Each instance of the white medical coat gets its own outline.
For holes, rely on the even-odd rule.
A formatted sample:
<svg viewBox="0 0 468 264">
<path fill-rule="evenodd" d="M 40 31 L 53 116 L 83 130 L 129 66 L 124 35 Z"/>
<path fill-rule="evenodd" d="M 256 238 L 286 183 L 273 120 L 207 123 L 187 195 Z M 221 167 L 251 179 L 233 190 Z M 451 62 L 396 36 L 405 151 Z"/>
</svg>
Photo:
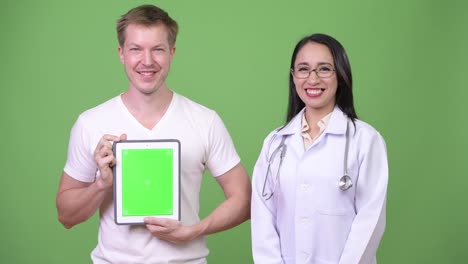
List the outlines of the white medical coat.
<svg viewBox="0 0 468 264">
<path fill-rule="evenodd" d="M 376 252 L 385 228 L 386 198 L 388 178 L 388 166 L 385 142 L 382 137 L 373 127 L 359 120 L 355 120 L 355 125 L 350 121 L 348 126 L 348 117 L 336 106 L 327 127 L 319 138 L 305 152 L 301 132 L 301 120 L 304 110 L 294 117 L 288 125 L 278 131 L 274 131 L 266 138 L 260 155 L 253 172 L 253 186 L 251 216 L 253 256 L 256 264 L 294 263 L 325 264 L 338 263 L 343 264 L 376 263 Z M 286 137 L 285 142 L 287 147 L 279 175 L 279 182 L 275 185 L 274 177 L 269 177 L 265 186 L 267 190 L 275 188 L 273 196 L 268 200 L 262 197 L 262 193 L 270 154 L 279 146 L 282 137 Z M 344 191 L 339 188 L 339 182 L 344 173 L 344 157 L 347 126 L 350 131 L 349 136 L 348 172 L 354 185 L 349 189 Z M 270 169 L 275 175 L 279 162 L 279 154 Z"/>
</svg>

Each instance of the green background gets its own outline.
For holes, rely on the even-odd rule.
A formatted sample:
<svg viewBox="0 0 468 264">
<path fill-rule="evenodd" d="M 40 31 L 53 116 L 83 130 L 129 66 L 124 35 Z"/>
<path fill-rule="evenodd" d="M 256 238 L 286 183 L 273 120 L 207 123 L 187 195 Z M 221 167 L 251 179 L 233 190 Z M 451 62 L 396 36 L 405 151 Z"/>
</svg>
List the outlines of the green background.
<svg viewBox="0 0 468 264">
<path fill-rule="evenodd" d="M 0 2 L 1 110 L 1 180 L 0 255 L 2 263 L 90 263 L 89 255 L 97 240 L 97 217 L 70 230 L 63 228 L 57 220 L 54 201 L 59 179 L 65 162 L 69 132 L 79 113 L 124 91 L 127 87 L 127 80 L 117 55 L 115 20 L 131 8 L 143 3 L 153 3 L 167 10 L 180 26 L 177 49 L 168 83 L 173 90 L 217 111 L 223 119 L 232 136 L 246 169 L 250 175 L 266 134 L 284 122 L 287 98 L 287 79 L 291 53 L 296 42 L 305 35 L 316 32 L 327 33 L 337 38 L 347 49 L 353 70 L 355 102 L 359 117 L 376 127 L 385 138 L 388 149 L 390 172 L 387 207 L 387 228 L 378 253 L 379 263 L 466 263 L 468 256 L 468 220 L 467 175 L 468 119 L 465 114 L 468 91 L 466 83 L 468 54 L 468 4 L 462 0 L 432 1 L 428 0 L 360 1 L 256 1 L 252 0 L 218 1 L 169 0 L 161 1 L 120 1 L 6 0 Z M 209 236 L 210 263 L 251 263 L 250 221 L 232 230 Z M 201 215 L 206 216 L 224 197 L 215 180 L 208 175 L 204 179 L 201 198 Z"/>
</svg>

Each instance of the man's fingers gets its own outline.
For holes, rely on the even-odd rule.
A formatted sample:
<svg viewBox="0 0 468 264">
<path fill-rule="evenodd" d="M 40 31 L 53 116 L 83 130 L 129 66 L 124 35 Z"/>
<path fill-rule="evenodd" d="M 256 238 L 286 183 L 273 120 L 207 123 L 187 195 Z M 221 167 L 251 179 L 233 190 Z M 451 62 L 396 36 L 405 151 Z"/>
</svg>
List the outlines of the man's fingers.
<svg viewBox="0 0 468 264">
<path fill-rule="evenodd" d="M 113 155 L 110 155 L 100 158 L 97 159 L 97 163 L 99 167 L 99 168 L 103 168 L 111 166 L 113 166 L 114 163 L 115 165 L 115 159 Z"/>
<path fill-rule="evenodd" d="M 144 220 L 145 223 L 150 224 L 158 225 L 163 226 L 179 225 L 180 223 L 179 221 L 167 218 L 149 217 L 145 217 Z"/>
<path fill-rule="evenodd" d="M 162 226 L 167 226 L 167 219 L 162 218 L 150 217 L 145 217 L 144 220 L 145 223 L 148 224 Z"/>
<path fill-rule="evenodd" d="M 152 233 L 160 234 L 163 233 L 169 233 L 173 230 L 172 229 L 162 226 L 147 224 L 146 226 L 148 230 Z"/>
<path fill-rule="evenodd" d="M 99 160 L 106 157 L 111 156 L 113 157 L 113 152 L 110 148 L 106 147 L 104 147 L 100 149 L 96 149 L 96 150 L 94 154 L 95 159 L 99 164 Z"/>
<path fill-rule="evenodd" d="M 127 134 L 123 134 L 120 136 L 121 137 L 112 135 L 106 134 L 102 136 L 102 137 L 99 141 L 95 150 L 95 154 L 99 152 L 103 149 L 112 149 L 112 142 L 116 142 L 121 140 L 125 140 L 127 136 L 125 135 Z"/>
<path fill-rule="evenodd" d="M 100 139 L 103 140 L 110 142 L 112 141 L 113 142 L 122 140 L 121 139 L 121 137 L 113 135 L 106 134 Z M 126 134 L 122 134 L 125 135 L 126 138 Z"/>
</svg>

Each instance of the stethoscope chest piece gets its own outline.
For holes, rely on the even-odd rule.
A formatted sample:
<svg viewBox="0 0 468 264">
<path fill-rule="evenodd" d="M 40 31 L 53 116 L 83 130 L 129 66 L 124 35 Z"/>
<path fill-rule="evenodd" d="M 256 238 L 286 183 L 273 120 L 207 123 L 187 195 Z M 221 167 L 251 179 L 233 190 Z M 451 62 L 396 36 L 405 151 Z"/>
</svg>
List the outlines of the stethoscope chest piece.
<svg viewBox="0 0 468 264">
<path fill-rule="evenodd" d="M 353 186 L 353 184 L 351 178 L 347 175 L 345 175 L 341 177 L 339 183 L 339 188 L 344 191 L 347 190 Z"/>
</svg>

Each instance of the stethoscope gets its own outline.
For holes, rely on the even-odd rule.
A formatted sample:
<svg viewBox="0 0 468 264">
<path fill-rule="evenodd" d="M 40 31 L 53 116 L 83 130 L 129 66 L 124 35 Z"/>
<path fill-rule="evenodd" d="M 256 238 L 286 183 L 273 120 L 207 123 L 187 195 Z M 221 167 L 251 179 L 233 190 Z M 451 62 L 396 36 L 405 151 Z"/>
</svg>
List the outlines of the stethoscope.
<svg viewBox="0 0 468 264">
<path fill-rule="evenodd" d="M 279 180 L 279 174 L 282 164 L 284 158 L 286 153 L 287 147 L 285 143 L 286 136 L 282 136 L 281 141 L 277 148 L 273 151 L 268 160 L 268 164 L 264 182 L 262 190 L 262 195 L 265 200 L 270 199 L 273 195 Z M 343 166 L 344 166 L 344 170 L 343 175 L 340 179 L 338 183 L 339 188 L 343 191 L 347 190 L 353 186 L 352 178 L 348 174 L 348 163 L 349 141 L 349 120 L 347 123 L 346 136 Z M 266 191 L 266 187 L 269 176 L 272 175 L 271 169 L 274 162 L 275 158 L 279 153 L 280 160 L 276 172 L 273 179 L 274 182 L 273 187 L 270 192 Z M 270 141 L 269 145 L 271 145 L 276 138 L 278 134 L 275 134 Z"/>
</svg>

